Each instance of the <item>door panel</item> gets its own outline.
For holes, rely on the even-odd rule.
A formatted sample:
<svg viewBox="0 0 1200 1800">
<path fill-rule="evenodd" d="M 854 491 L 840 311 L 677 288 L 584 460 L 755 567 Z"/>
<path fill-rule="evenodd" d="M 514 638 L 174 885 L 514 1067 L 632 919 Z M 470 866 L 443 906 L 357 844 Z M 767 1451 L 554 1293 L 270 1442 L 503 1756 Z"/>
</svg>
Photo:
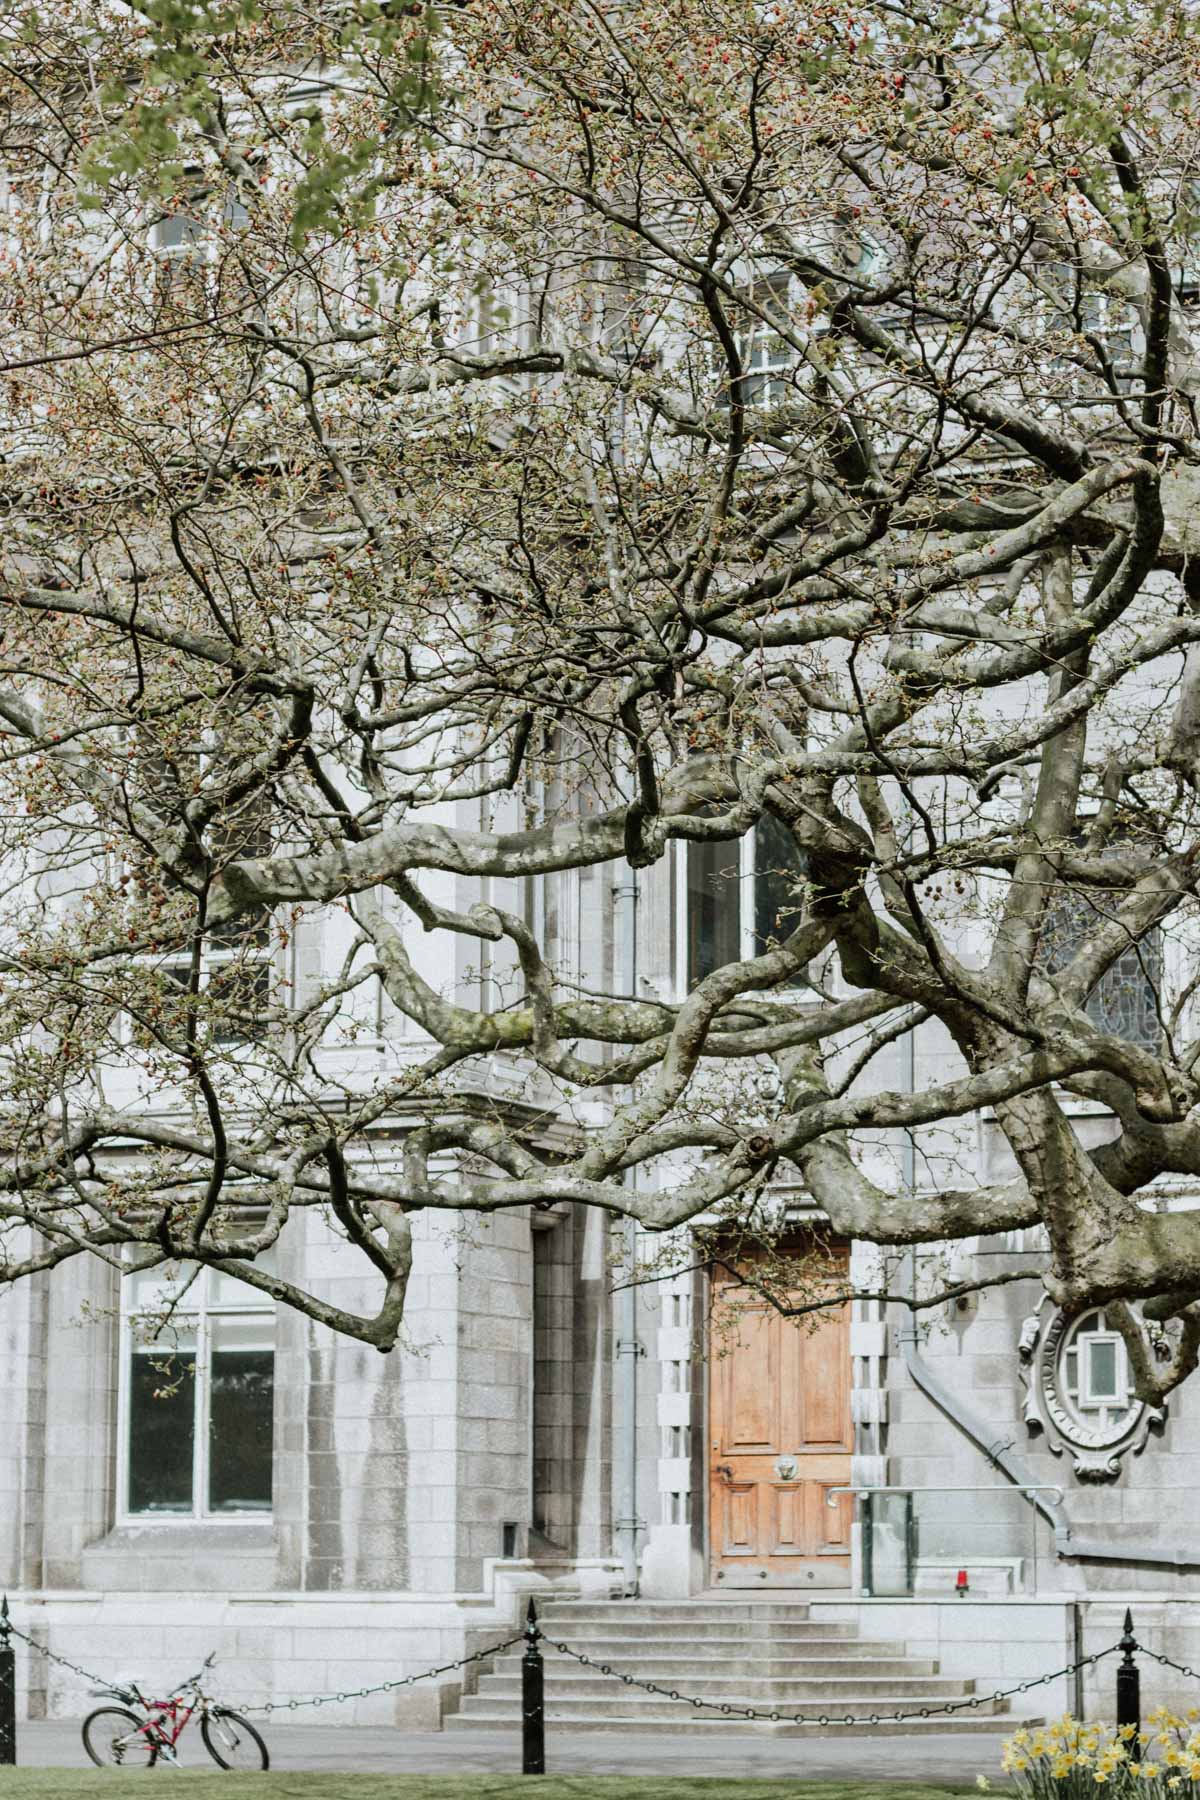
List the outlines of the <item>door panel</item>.
<svg viewBox="0 0 1200 1800">
<path fill-rule="evenodd" d="M 796 1483 L 768 1485 L 766 1491 L 770 1499 L 774 1527 L 767 1546 L 770 1556 L 795 1556 L 805 1554 L 809 1524 L 805 1517 L 805 1484 Z"/>
<path fill-rule="evenodd" d="M 850 1454 L 852 1449 L 849 1392 L 850 1386 L 850 1361 L 848 1351 L 848 1318 L 839 1317 L 826 1319 L 806 1336 L 803 1346 L 804 1372 L 800 1397 L 800 1439 L 808 1448 L 815 1450 L 819 1448 Z"/>
<path fill-rule="evenodd" d="M 730 1448 L 743 1452 L 768 1453 L 774 1438 L 772 1411 L 772 1382 L 762 1377 L 775 1361 L 769 1321 L 763 1312 L 740 1320 L 739 1353 L 727 1355 L 721 1366 L 727 1383 L 724 1415 L 727 1422 L 727 1440 Z"/>
<path fill-rule="evenodd" d="M 852 1436 L 850 1408 L 849 1306 L 820 1315 L 820 1323 L 786 1318 L 732 1274 L 715 1283 L 710 1362 L 710 1535 L 714 1579 L 737 1584 L 782 1582 L 812 1587 L 848 1586 L 850 1497 L 828 1504 L 830 1489 L 849 1483 Z M 844 1260 L 831 1268 L 831 1282 L 845 1280 Z"/>
<path fill-rule="evenodd" d="M 756 1554 L 758 1535 L 758 1488 L 756 1483 L 729 1483 L 726 1488 L 724 1555 L 728 1557 L 749 1557 Z"/>
</svg>

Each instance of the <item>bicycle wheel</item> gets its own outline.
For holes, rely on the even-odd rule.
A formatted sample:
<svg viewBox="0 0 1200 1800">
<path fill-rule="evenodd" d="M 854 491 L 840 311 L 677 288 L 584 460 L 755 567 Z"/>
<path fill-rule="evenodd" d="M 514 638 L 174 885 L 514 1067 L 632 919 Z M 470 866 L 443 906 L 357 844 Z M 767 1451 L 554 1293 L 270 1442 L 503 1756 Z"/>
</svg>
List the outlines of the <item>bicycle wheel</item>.
<svg viewBox="0 0 1200 1800">
<path fill-rule="evenodd" d="M 82 1728 L 83 1745 L 92 1762 L 98 1766 L 151 1767 L 157 1762 L 158 1746 L 142 1727 L 147 1723 L 126 1709 L 107 1707 L 96 1710 L 85 1719 Z"/>
<path fill-rule="evenodd" d="M 227 1770 L 268 1770 L 269 1756 L 265 1742 L 251 1723 L 236 1712 L 223 1708 L 215 1708 L 201 1718 L 201 1734 L 206 1747 L 217 1764 Z"/>
</svg>

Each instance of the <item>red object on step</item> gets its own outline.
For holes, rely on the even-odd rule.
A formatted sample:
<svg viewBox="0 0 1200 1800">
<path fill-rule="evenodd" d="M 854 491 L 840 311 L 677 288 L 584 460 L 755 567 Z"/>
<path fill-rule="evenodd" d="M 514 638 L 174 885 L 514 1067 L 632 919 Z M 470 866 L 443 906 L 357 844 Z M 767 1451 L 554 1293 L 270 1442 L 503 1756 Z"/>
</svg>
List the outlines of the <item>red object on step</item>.
<svg viewBox="0 0 1200 1800">
<path fill-rule="evenodd" d="M 966 1569 L 960 1569 L 957 1573 L 955 1588 L 956 1594 L 961 1597 L 969 1592 L 969 1588 L 968 1575 Z"/>
</svg>

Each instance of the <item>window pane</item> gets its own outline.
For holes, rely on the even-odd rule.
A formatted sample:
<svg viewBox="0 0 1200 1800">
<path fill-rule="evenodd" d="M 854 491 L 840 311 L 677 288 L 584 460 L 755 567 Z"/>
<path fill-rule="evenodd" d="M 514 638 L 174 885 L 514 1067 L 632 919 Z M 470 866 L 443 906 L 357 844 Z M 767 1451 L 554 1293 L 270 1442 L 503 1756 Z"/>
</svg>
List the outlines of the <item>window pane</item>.
<svg viewBox="0 0 1200 1800">
<path fill-rule="evenodd" d="M 1087 998 L 1086 1013 L 1101 1030 L 1152 1050 L 1160 1048 L 1161 1039 L 1159 1004 L 1163 974 L 1162 932 L 1156 926 L 1117 957 Z M 1039 963 L 1051 975 L 1065 967 L 1092 935 L 1110 921 L 1114 905 L 1101 894 L 1085 894 L 1062 888 L 1053 895 L 1041 932 Z"/>
<path fill-rule="evenodd" d="M 175 212 L 160 220 L 156 229 L 158 248 L 169 250 L 188 248 L 200 241 L 203 229 L 201 219 L 194 214 Z"/>
<path fill-rule="evenodd" d="M 687 919 L 689 987 L 727 963 L 737 960 L 740 953 L 739 845 L 735 842 L 689 843 L 687 851 Z"/>
<path fill-rule="evenodd" d="M 757 825 L 755 834 L 754 931 L 756 954 L 777 946 L 789 936 L 797 924 L 800 905 L 799 889 L 804 877 L 804 856 L 783 824 L 771 815 L 764 815 Z M 788 985 L 802 985 L 805 977 L 797 974 Z"/>
<path fill-rule="evenodd" d="M 254 1309 L 263 1314 L 263 1347 L 270 1347 L 274 1341 L 274 1314 L 267 1296 L 260 1290 L 223 1271 L 214 1268 L 209 1270 L 209 1307 L 225 1309 L 229 1308 Z M 277 1251 L 273 1248 L 255 1257 L 253 1267 L 266 1274 L 274 1273 L 278 1265 Z M 226 1188 L 223 1198 L 228 1205 L 235 1202 L 238 1191 L 232 1184 Z"/>
<path fill-rule="evenodd" d="M 262 1034 L 263 1028 L 262 1017 L 270 1003 L 272 967 L 267 959 L 246 958 L 214 964 L 209 972 L 206 991 L 207 1011 L 214 1039 L 220 1043 L 246 1041 Z"/>
<path fill-rule="evenodd" d="M 187 1513 L 192 1510 L 195 1415 L 194 1339 L 181 1338 L 170 1343 L 132 1347 L 130 1358 L 129 1409 L 129 1508 L 132 1513 Z"/>
<path fill-rule="evenodd" d="M 1118 1396 L 1118 1367 L 1117 1344 L 1110 1340 L 1091 1340 L 1088 1345 L 1089 1355 L 1089 1380 L 1090 1398 L 1096 1401 L 1115 1400 Z"/>
<path fill-rule="evenodd" d="M 197 1266 L 194 1262 L 163 1262 L 150 1268 L 134 1271 L 125 1278 L 125 1294 L 128 1310 L 132 1313 L 160 1313 L 170 1301 L 180 1295 L 197 1274 Z M 192 1288 L 191 1306 L 196 1306 L 195 1288 Z"/>
<path fill-rule="evenodd" d="M 209 1450 L 209 1511 L 270 1511 L 272 1498 L 274 1319 L 269 1316 L 213 1319 L 212 1326 Z"/>
</svg>

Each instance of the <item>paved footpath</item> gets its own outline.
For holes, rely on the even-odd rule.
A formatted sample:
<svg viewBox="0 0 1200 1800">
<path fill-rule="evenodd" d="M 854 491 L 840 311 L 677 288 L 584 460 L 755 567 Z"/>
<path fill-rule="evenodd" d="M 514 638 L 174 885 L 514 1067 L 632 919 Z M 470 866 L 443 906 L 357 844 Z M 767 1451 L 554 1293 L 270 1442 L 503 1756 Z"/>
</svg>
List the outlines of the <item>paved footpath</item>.
<svg viewBox="0 0 1200 1800">
<path fill-rule="evenodd" d="M 552 1772 L 811 1779 L 877 1779 L 946 1782 L 972 1786 L 979 1772 L 998 1781 L 1001 1736 L 981 1733 L 807 1740 L 627 1733 L 586 1737 L 549 1730 L 546 1762 Z M 520 1772 L 520 1746 L 517 1733 L 413 1733 L 374 1727 L 320 1726 L 271 1721 L 264 1728 L 274 1767 L 281 1770 L 349 1770 L 405 1773 Z M 18 1727 L 18 1762 L 28 1767 L 87 1767 L 76 1722 L 55 1720 L 22 1723 Z M 184 1767 L 212 1767 L 194 1727 L 180 1742 Z"/>
</svg>

